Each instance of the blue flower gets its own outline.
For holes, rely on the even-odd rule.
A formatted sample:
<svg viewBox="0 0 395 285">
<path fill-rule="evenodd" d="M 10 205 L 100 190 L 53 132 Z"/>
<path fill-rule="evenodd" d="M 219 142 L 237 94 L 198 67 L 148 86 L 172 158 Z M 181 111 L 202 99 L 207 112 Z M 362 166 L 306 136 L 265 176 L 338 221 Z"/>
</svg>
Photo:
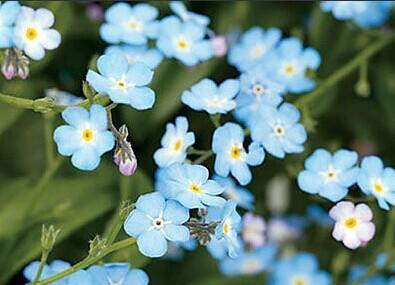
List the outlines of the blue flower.
<svg viewBox="0 0 395 285">
<path fill-rule="evenodd" d="M 302 42 L 296 38 L 288 38 L 281 41 L 278 47 L 267 55 L 262 62 L 262 67 L 273 75 L 273 79 L 284 85 L 284 86 L 288 92 L 299 93 L 312 90 L 315 86 L 315 82 L 306 76 L 306 72 L 308 69 L 315 70 L 319 67 L 321 61 L 319 53 L 314 48 L 303 48 Z"/>
<path fill-rule="evenodd" d="M 299 173 L 297 180 L 299 186 L 301 190 L 311 194 L 317 194 L 333 202 L 339 201 L 347 195 L 349 187 L 356 183 L 358 173 L 358 169 L 355 165 L 358 158 L 357 152 L 342 149 L 335 152 L 333 155 L 324 149 L 317 149 L 311 156 L 306 159 L 305 164 L 306 169 Z"/>
<path fill-rule="evenodd" d="M 160 192 L 155 192 L 140 196 L 136 203 L 136 208 L 130 214 L 124 224 L 124 229 L 127 234 L 137 239 L 137 244 L 141 253 L 149 257 L 161 257 L 167 252 L 167 240 L 172 241 L 189 241 L 189 229 L 183 225 L 189 218 L 189 211 L 179 203 L 173 200 L 166 200 Z"/>
<path fill-rule="evenodd" d="M 16 19 L 20 10 L 20 4 L 16 1 L 8 1 L 1 4 L 0 2 L 0 24 L 1 22 L 0 29 L 0 48 L 8 48 L 12 47 L 13 43 L 13 26 Z"/>
<path fill-rule="evenodd" d="M 262 272 L 270 270 L 274 261 L 277 251 L 277 247 L 270 244 L 268 244 L 252 251 L 243 251 L 238 257 L 234 259 L 229 257 L 225 258 L 220 261 L 220 269 L 222 273 L 228 276 L 247 275 L 253 275 L 258 274 Z"/>
<path fill-rule="evenodd" d="M 299 111 L 292 105 L 288 103 L 284 103 L 277 108 L 268 105 L 264 105 L 260 107 L 259 111 L 255 117 L 253 122 L 250 126 L 252 141 L 262 144 L 266 151 L 278 158 L 284 158 L 286 153 L 300 153 L 304 151 L 303 143 L 306 141 L 307 137 L 306 131 L 302 124 L 299 123 L 300 117 Z"/>
<path fill-rule="evenodd" d="M 56 89 L 57 88 L 53 88 L 45 90 L 45 96 L 54 99 L 54 104 L 64 106 L 70 106 L 78 104 L 82 102 L 83 98 L 74 95 L 68 92 Z"/>
<path fill-rule="evenodd" d="M 239 43 L 232 47 L 229 53 L 228 61 L 232 65 L 238 68 L 240 72 L 248 71 L 256 65 L 261 62 L 268 52 L 272 50 L 276 46 L 280 39 L 282 34 L 280 30 L 276 28 L 271 28 L 266 30 L 266 31 L 259 27 L 253 27 L 242 35 Z"/>
<path fill-rule="evenodd" d="M 62 118 L 69 124 L 60 126 L 56 129 L 53 136 L 58 148 L 58 152 L 62 155 L 67 156 L 72 156 L 71 159 L 72 164 L 77 168 L 83 170 L 93 170 L 98 167 L 100 161 L 100 157 L 106 152 L 110 151 L 115 146 L 115 140 L 113 134 L 107 130 L 107 116 L 105 108 L 99 105 L 93 104 L 89 111 L 81 107 L 67 107 L 62 113 Z"/>
<path fill-rule="evenodd" d="M 248 154 L 243 147 L 244 135 L 243 129 L 237 124 L 228 122 L 223 126 L 216 129 L 213 136 L 212 147 L 213 152 L 216 154 L 215 165 L 215 172 L 220 175 L 226 177 L 231 173 L 241 185 L 246 185 L 252 180 L 252 175 L 248 165 L 254 166 L 259 165 L 263 162 L 265 155 L 262 147 L 258 144 L 253 142 L 249 145 Z"/>
<path fill-rule="evenodd" d="M 323 1 L 321 4 L 321 9 L 325 12 L 331 12 L 336 19 L 341 20 L 352 20 L 358 25 L 363 28 L 372 28 L 377 27 L 385 23 L 389 19 L 390 15 L 390 10 L 393 6 L 393 1 Z"/>
<path fill-rule="evenodd" d="M 153 71 L 145 64 L 140 62 L 129 65 L 125 55 L 118 53 L 112 53 L 110 54 L 100 56 L 97 62 L 99 74 L 91 70 L 88 71 L 86 78 L 90 85 L 98 92 L 104 95 L 108 95 L 112 101 L 116 103 L 127 104 L 139 110 L 149 109 L 153 106 L 155 99 L 155 94 L 153 90 L 145 86 L 151 82 L 153 74 Z"/>
<path fill-rule="evenodd" d="M 184 163 L 175 163 L 168 167 L 163 169 L 157 181 L 157 191 L 161 192 L 167 199 L 175 199 L 188 209 L 204 208 L 207 206 L 223 206 L 225 201 L 222 197 L 216 196 L 221 194 L 224 190 L 218 183 L 213 180 L 209 180 L 209 171 L 204 166 L 198 165 L 192 165 Z"/>
<path fill-rule="evenodd" d="M 319 266 L 317 259 L 314 255 L 307 253 L 298 253 L 291 258 L 279 261 L 274 267 L 268 283 L 270 285 L 278 285 L 301 284 L 314 284 L 327 285 L 331 284 L 331 279 L 330 275 L 326 272 L 320 271 Z"/>
<path fill-rule="evenodd" d="M 375 196 L 377 200 L 379 205 L 381 209 L 389 210 L 389 204 L 395 205 L 395 169 L 388 167 L 384 167 L 382 160 L 378 157 L 374 156 L 370 156 L 364 158 L 361 163 L 361 167 L 357 180 L 358 185 L 361 189 L 366 195 L 371 195 Z"/>
<path fill-rule="evenodd" d="M 87 271 L 92 277 L 93 284 L 98 285 L 115 285 L 113 284 L 122 285 L 127 285 L 131 284 L 136 285 L 148 285 L 149 281 L 148 275 L 142 270 L 138 269 L 130 269 L 130 265 L 127 263 L 109 263 L 102 265 L 98 266 L 98 265 L 91 266 Z M 80 285 L 79 283 L 74 285 Z"/>
<path fill-rule="evenodd" d="M 357 265 L 352 267 L 349 273 L 348 280 L 350 283 L 365 275 L 366 274 L 368 269 L 366 266 L 361 265 Z M 366 279 L 361 283 L 358 284 L 363 285 L 389 285 L 388 281 L 387 280 L 384 276 L 377 274 L 373 274 Z"/>
<path fill-rule="evenodd" d="M 318 225 L 325 227 L 332 227 L 334 224 L 334 220 L 329 216 L 328 212 L 323 209 L 320 205 L 315 204 L 311 204 L 307 206 L 307 212 L 306 214 L 308 219 L 312 222 Z"/>
<path fill-rule="evenodd" d="M 206 31 L 205 28 L 191 21 L 183 22 L 178 18 L 174 16 L 168 16 L 161 21 L 159 29 L 159 36 L 157 42 L 157 46 L 160 51 L 163 52 L 166 57 L 173 58 L 173 57 L 179 60 L 187 66 L 192 66 L 213 56 L 213 48 L 210 41 L 204 39 Z"/>
<path fill-rule="evenodd" d="M 149 49 L 146 45 L 115 45 L 106 47 L 105 54 L 117 53 L 121 53 L 125 55 L 129 64 L 132 64 L 137 62 L 141 62 L 147 65 L 149 68 L 154 69 L 162 62 L 163 56 L 158 50 L 153 48 Z"/>
<path fill-rule="evenodd" d="M 59 285 L 72 285 L 76 284 L 85 285 L 92 285 L 97 283 L 92 283 L 92 278 L 85 270 L 80 270 L 62 279 L 50 284 Z M 39 280 L 43 280 L 66 270 L 72 266 L 67 262 L 60 260 L 56 260 L 49 264 L 44 266 L 42 273 Z M 26 279 L 31 282 L 33 281 L 37 273 L 40 263 L 39 261 L 34 261 L 27 266 L 23 271 L 23 274 Z"/>
<path fill-rule="evenodd" d="M 273 80 L 266 71 L 258 66 L 240 76 L 240 92 L 236 98 L 236 108 L 233 114 L 238 121 L 245 124 L 249 127 L 253 121 L 255 114 L 261 106 L 265 104 L 277 107 L 283 100 L 281 96 L 285 95 L 285 90 L 284 86 Z"/>
<path fill-rule="evenodd" d="M 105 17 L 106 22 L 100 28 L 100 34 L 103 40 L 111 44 L 127 43 L 128 44 L 138 45 L 147 43 L 148 39 L 156 37 L 157 29 L 157 23 L 155 20 L 158 15 L 158 9 L 150 5 L 144 3 L 131 6 L 127 3 L 116 3 L 106 10 Z"/>
<path fill-rule="evenodd" d="M 239 207 L 241 207 L 247 210 L 251 210 L 254 208 L 253 203 L 255 199 L 252 193 L 245 188 L 238 186 L 232 178 L 228 177 L 223 177 L 216 175 L 212 178 L 216 181 L 224 188 L 223 196 L 227 199 L 231 199 L 235 201 Z"/>
<path fill-rule="evenodd" d="M 195 136 L 193 132 L 188 132 L 188 121 L 186 117 L 177 117 L 175 124 L 168 123 L 166 126 L 166 132 L 163 136 L 161 140 L 161 148 L 155 151 L 154 156 L 155 163 L 160 167 L 167 167 L 174 163 L 179 162 L 184 162 L 187 156 L 187 148 L 194 144 L 195 140 Z"/>
<path fill-rule="evenodd" d="M 170 7 L 172 11 L 184 21 L 191 21 L 204 27 L 208 26 L 210 22 L 210 20 L 207 16 L 198 14 L 187 10 L 184 3 L 181 1 L 171 1 L 170 3 Z"/>
<path fill-rule="evenodd" d="M 45 49 L 51 50 L 55 49 L 60 45 L 61 39 L 60 33 L 56 30 L 51 28 L 54 23 L 54 14 L 49 10 L 44 8 L 40 8 L 36 10 L 32 9 L 33 8 L 23 6 L 20 11 L 15 23 L 13 42 L 18 48 L 24 51 L 27 56 L 34 60 L 41 60 L 45 55 Z"/>
<path fill-rule="evenodd" d="M 239 81 L 234 79 L 228 79 L 226 80 L 218 86 L 215 82 L 209 79 L 204 79 L 199 82 L 191 87 L 191 90 L 184 91 L 181 99 L 183 103 L 187 105 L 191 108 L 197 111 L 205 111 L 211 114 L 225 114 L 232 110 L 236 107 L 236 103 L 233 99 L 239 91 Z"/>
</svg>

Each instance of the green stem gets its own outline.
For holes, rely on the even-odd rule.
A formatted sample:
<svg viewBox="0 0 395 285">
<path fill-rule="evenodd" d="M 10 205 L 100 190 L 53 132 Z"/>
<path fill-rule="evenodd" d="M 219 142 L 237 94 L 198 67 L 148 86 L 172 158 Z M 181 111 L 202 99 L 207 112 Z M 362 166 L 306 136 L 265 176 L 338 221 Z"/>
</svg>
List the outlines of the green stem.
<svg viewBox="0 0 395 285">
<path fill-rule="evenodd" d="M 192 147 L 190 147 L 187 151 L 188 154 L 191 155 L 203 155 L 207 153 L 207 152 L 211 150 L 202 150 L 196 149 Z"/>
<path fill-rule="evenodd" d="M 78 271 L 86 268 L 102 259 L 104 257 L 111 253 L 135 244 L 136 240 L 133 238 L 128 238 L 113 244 L 109 246 L 99 254 L 95 256 L 89 256 L 84 259 L 66 270 L 55 275 L 38 282 L 37 285 L 44 285 L 49 284 L 66 277 Z"/>
<path fill-rule="evenodd" d="M 210 115 L 210 119 L 215 127 L 217 128 L 221 126 L 220 119 L 221 121 L 221 114 L 216 114 L 214 115 Z"/>
<path fill-rule="evenodd" d="M 209 150 L 207 151 L 198 158 L 192 162 L 194 163 L 192 164 L 200 164 L 207 160 L 208 159 L 215 154 L 213 152 L 212 150 Z"/>
<path fill-rule="evenodd" d="M 52 122 L 53 124 L 53 118 L 54 118 L 52 114 L 45 114 L 43 115 L 44 125 L 44 132 L 45 148 L 47 163 L 47 168 L 48 168 L 54 163 L 55 157 L 53 147 L 53 127 Z"/>
<path fill-rule="evenodd" d="M 44 267 L 46 264 L 48 256 L 49 253 L 47 251 L 43 251 L 42 254 L 38 270 L 34 279 L 32 283 L 32 285 L 36 285 L 40 278 L 42 274 Z"/>
<path fill-rule="evenodd" d="M 301 97 L 295 101 L 295 105 L 298 107 L 308 104 L 317 98 L 325 92 L 329 88 L 336 84 L 355 70 L 359 67 L 361 63 L 366 61 L 395 40 L 395 33 L 384 36 L 368 46 L 342 67 L 335 72 L 325 80 L 313 91 Z"/>
</svg>

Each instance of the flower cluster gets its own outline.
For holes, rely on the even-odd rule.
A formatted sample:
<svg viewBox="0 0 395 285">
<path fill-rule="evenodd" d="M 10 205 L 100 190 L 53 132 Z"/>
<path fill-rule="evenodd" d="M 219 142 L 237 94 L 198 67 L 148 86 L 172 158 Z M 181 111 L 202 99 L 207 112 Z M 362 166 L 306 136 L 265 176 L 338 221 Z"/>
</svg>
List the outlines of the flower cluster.
<svg viewBox="0 0 395 285">
<path fill-rule="evenodd" d="M 61 36 L 59 32 L 52 28 L 55 20 L 52 12 L 44 8 L 40 8 L 36 10 L 26 6 L 22 6 L 16 1 L 7 1 L 0 5 L 0 20 L 1 24 L 0 31 L 0 48 L 6 49 L 2 65 L 2 72 L 6 79 L 11 79 L 16 76 L 25 79 L 28 77 L 29 71 L 28 66 L 30 61 L 24 56 L 26 55 L 31 59 L 36 60 L 40 60 L 44 58 L 45 54 L 45 50 L 52 50 L 57 48 L 60 44 L 61 40 Z"/>
</svg>

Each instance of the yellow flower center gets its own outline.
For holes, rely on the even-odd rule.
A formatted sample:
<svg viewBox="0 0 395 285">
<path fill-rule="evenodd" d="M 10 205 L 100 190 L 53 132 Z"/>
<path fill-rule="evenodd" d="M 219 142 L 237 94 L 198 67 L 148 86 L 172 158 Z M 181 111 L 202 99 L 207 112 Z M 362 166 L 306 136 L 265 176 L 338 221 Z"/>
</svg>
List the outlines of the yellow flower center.
<svg viewBox="0 0 395 285">
<path fill-rule="evenodd" d="M 135 20 L 130 20 L 129 22 L 128 20 L 127 27 L 132 31 L 137 32 L 141 30 L 141 25 L 142 27 L 141 23 Z"/>
<path fill-rule="evenodd" d="M 182 145 L 183 145 L 182 140 L 178 139 L 174 142 L 173 146 L 173 150 L 175 151 L 179 151 L 181 149 Z"/>
<path fill-rule="evenodd" d="M 89 129 L 86 129 L 82 132 L 82 136 L 83 140 L 87 141 L 85 142 L 90 142 L 93 138 L 94 136 L 93 131 Z"/>
<path fill-rule="evenodd" d="M 357 220 L 353 217 L 349 217 L 351 218 L 347 218 L 344 223 L 346 227 L 352 229 L 350 228 L 354 228 L 357 224 Z"/>
<path fill-rule="evenodd" d="M 230 154 L 233 159 L 239 159 L 241 157 L 242 149 L 242 148 L 236 145 L 232 146 L 232 147 L 230 151 Z"/>
<path fill-rule="evenodd" d="M 295 279 L 293 284 L 296 285 L 305 285 L 305 281 L 301 279 L 297 278 L 298 279 Z"/>
<path fill-rule="evenodd" d="M 189 43 L 183 38 L 179 38 L 176 42 L 176 44 L 178 48 L 181 52 L 185 52 L 189 51 L 190 45 L 189 47 Z"/>
<path fill-rule="evenodd" d="M 231 226 L 229 222 L 227 221 L 225 221 L 223 225 L 223 232 L 224 234 L 228 234 L 230 232 L 231 228 Z"/>
<path fill-rule="evenodd" d="M 194 193 L 200 194 L 202 191 L 199 185 L 195 184 L 196 183 L 191 183 L 189 186 L 189 191 L 193 192 Z"/>
<path fill-rule="evenodd" d="M 117 88 L 122 89 L 126 89 L 127 87 L 127 86 L 126 82 L 122 80 L 118 80 L 115 85 Z"/>
<path fill-rule="evenodd" d="M 382 193 L 384 190 L 384 188 L 382 184 L 378 182 L 375 182 L 373 186 L 373 188 L 375 192 Z"/>
<path fill-rule="evenodd" d="M 251 50 L 250 53 L 250 57 L 253 59 L 257 59 L 261 57 L 265 52 L 265 47 L 263 45 L 259 44 L 255 45 Z"/>
<path fill-rule="evenodd" d="M 38 35 L 38 33 L 36 29 L 36 28 L 31 27 L 27 29 L 25 35 L 28 40 L 32 41 L 36 39 Z"/>
<path fill-rule="evenodd" d="M 294 74 L 296 71 L 296 69 L 294 65 L 292 64 L 286 64 L 285 63 L 284 68 L 283 70 L 285 75 L 290 76 L 294 75 Z"/>
</svg>

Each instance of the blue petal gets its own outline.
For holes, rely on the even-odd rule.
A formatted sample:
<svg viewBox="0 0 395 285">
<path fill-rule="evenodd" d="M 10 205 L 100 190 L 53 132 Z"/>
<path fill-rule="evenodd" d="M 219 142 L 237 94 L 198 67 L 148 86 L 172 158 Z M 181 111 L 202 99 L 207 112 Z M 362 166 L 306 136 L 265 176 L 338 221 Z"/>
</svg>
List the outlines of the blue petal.
<svg viewBox="0 0 395 285">
<path fill-rule="evenodd" d="M 166 253 L 167 249 L 167 242 L 164 236 L 160 231 L 156 230 L 152 230 L 143 233 L 138 237 L 137 242 L 138 247 L 141 253 L 148 257 L 154 258 L 163 256 Z"/>
<path fill-rule="evenodd" d="M 136 238 L 137 237 L 141 234 L 149 229 L 152 225 L 152 221 L 147 217 L 146 213 L 143 212 L 138 209 L 134 209 L 130 214 L 127 219 L 124 223 L 124 229 L 127 234 L 131 236 Z M 153 216 L 154 218 L 157 216 Z"/>
<path fill-rule="evenodd" d="M 319 192 L 319 193 L 321 196 L 326 198 L 333 202 L 337 202 L 344 198 L 347 194 L 348 193 L 348 189 L 337 184 L 338 183 L 330 183 L 326 184 L 328 185 L 324 185 Z"/>
<path fill-rule="evenodd" d="M 99 166 L 100 160 L 100 156 L 94 148 L 90 147 L 83 147 L 73 153 L 71 160 L 73 166 L 77 168 L 82 170 L 91 171 L 95 169 Z"/>
<path fill-rule="evenodd" d="M 224 98 L 228 98 L 230 99 L 235 97 L 239 91 L 240 87 L 240 85 L 239 80 L 231 79 L 227 79 L 218 87 L 218 91 Z"/>
<path fill-rule="evenodd" d="M 343 149 L 336 151 L 333 156 L 333 165 L 335 169 L 344 170 L 350 168 L 356 164 L 358 158 L 358 154 L 356 152 Z"/>
<path fill-rule="evenodd" d="M 147 87 L 133 87 L 135 88 L 131 88 L 128 90 L 128 94 L 130 97 L 130 105 L 136 109 L 139 110 L 144 110 L 148 109 L 152 107 L 155 101 L 155 94 L 153 90 Z"/>
<path fill-rule="evenodd" d="M 308 193 L 313 194 L 317 194 L 323 185 L 323 181 L 322 177 L 318 174 L 314 172 L 306 170 L 305 170 L 300 173 L 299 174 L 297 178 L 297 182 L 300 189 Z"/>
<path fill-rule="evenodd" d="M 219 195 L 219 194 L 223 193 L 224 189 L 220 184 L 213 180 L 208 180 L 202 187 L 203 192 L 212 195 Z"/>
<path fill-rule="evenodd" d="M 158 14 L 159 13 L 157 8 L 148 4 L 142 3 L 133 6 L 133 15 L 134 15 L 139 19 L 145 21 L 151 21 L 157 18 Z"/>
<path fill-rule="evenodd" d="M 146 194 L 145 194 L 139 197 L 136 203 L 136 208 L 153 218 L 156 218 L 160 216 L 160 215 L 164 210 L 166 205 L 165 200 L 162 194 L 157 192 Z"/>
<path fill-rule="evenodd" d="M 100 105 L 94 104 L 93 104 L 90 109 L 90 121 L 93 127 L 94 125 L 95 129 L 99 131 L 106 130 L 108 129 L 107 123 L 107 113 L 105 108 Z"/>
<path fill-rule="evenodd" d="M 69 124 L 73 126 L 78 129 L 82 127 L 88 122 L 89 122 L 89 113 L 85 108 L 81 107 L 67 107 L 62 113 L 62 118 Z"/>
<path fill-rule="evenodd" d="M 279 46 L 279 49 L 283 55 L 289 58 L 292 57 L 298 56 L 302 50 L 302 44 L 300 40 L 296 38 L 289 38 L 282 40 Z"/>
<path fill-rule="evenodd" d="M 369 156 L 367 157 L 366 157 L 362 160 L 361 165 L 362 170 L 369 174 L 371 176 L 380 176 L 382 172 L 384 167 L 383 163 L 381 159 L 375 156 Z"/>
<path fill-rule="evenodd" d="M 68 277 L 68 283 L 70 284 L 87 285 L 91 285 L 93 281 L 91 275 L 87 273 L 87 272 L 83 270 L 80 270 L 72 274 Z"/>
<path fill-rule="evenodd" d="M 91 86 L 99 93 L 106 94 L 108 94 L 110 88 L 112 84 L 111 85 L 111 81 L 99 74 L 91 70 L 89 70 L 87 74 L 86 79 Z"/>
<path fill-rule="evenodd" d="M 120 79 L 121 76 L 127 73 L 129 64 L 128 63 L 126 56 L 120 53 L 110 53 L 112 54 L 107 54 L 100 56 L 97 62 L 97 66 L 99 71 L 104 77 L 111 78 Z"/>
<path fill-rule="evenodd" d="M 105 42 L 112 44 L 116 44 L 120 43 L 122 36 L 123 31 L 116 25 L 104 23 L 104 24 L 101 25 L 99 30 L 100 36 Z"/>
<path fill-rule="evenodd" d="M 262 147 L 258 143 L 254 142 L 249 145 L 248 155 L 247 158 L 247 162 L 249 165 L 256 166 L 262 164 L 262 161 L 263 163 L 265 157 L 265 153 Z"/>
<path fill-rule="evenodd" d="M 324 149 L 318 149 L 313 152 L 313 154 L 306 159 L 305 164 L 306 169 L 315 172 L 321 172 L 327 170 L 328 166 L 332 161 L 332 156 L 329 152 Z"/>
<path fill-rule="evenodd" d="M 236 163 L 232 166 L 231 171 L 232 175 L 236 178 L 241 185 L 247 185 L 252 179 L 252 175 L 250 170 L 247 164 L 245 163 Z"/>
<path fill-rule="evenodd" d="M 153 76 L 153 72 L 146 64 L 141 62 L 136 62 L 138 63 L 135 63 L 130 66 L 126 76 L 128 81 L 133 84 L 137 86 L 142 86 L 146 85 L 151 82 Z"/>
<path fill-rule="evenodd" d="M 307 66 L 308 67 L 314 70 L 318 68 L 320 64 L 321 60 L 319 53 L 314 49 L 312 48 L 306 48 L 303 53 L 302 58 L 303 61 Z"/>
<path fill-rule="evenodd" d="M 124 284 L 143 285 L 148 285 L 149 283 L 149 278 L 147 274 L 142 270 L 138 269 L 133 269 L 132 271 L 131 269 L 124 281 Z"/>
<path fill-rule="evenodd" d="M 62 155 L 66 156 L 70 156 L 80 148 L 80 143 L 81 139 L 79 133 L 74 127 L 64 125 L 57 128 L 56 129 L 54 133 L 54 140 L 56 143 L 58 148 L 58 152 Z"/>
<path fill-rule="evenodd" d="M 166 238 L 167 239 L 174 242 L 184 242 L 189 240 L 190 236 L 189 230 L 186 226 L 171 224 L 166 224 L 164 228 L 164 234 Z"/>
<path fill-rule="evenodd" d="M 182 224 L 186 222 L 189 218 L 189 210 L 176 201 L 172 200 L 168 200 L 168 201 L 164 210 L 163 217 L 165 221 L 170 221 L 174 224 Z"/>
<path fill-rule="evenodd" d="M 221 153 L 219 154 L 217 154 L 215 160 L 215 164 L 214 168 L 216 173 L 221 176 L 225 177 L 229 174 L 231 166 L 228 159 L 228 155 Z"/>
</svg>

